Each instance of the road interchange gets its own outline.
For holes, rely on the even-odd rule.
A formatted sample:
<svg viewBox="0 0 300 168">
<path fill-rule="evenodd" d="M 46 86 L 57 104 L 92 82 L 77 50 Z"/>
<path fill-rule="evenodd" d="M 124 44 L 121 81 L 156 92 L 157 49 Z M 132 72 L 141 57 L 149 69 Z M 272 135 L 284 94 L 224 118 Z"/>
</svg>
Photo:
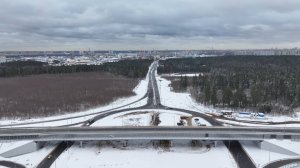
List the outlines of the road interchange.
<svg viewBox="0 0 300 168">
<path fill-rule="evenodd" d="M 68 125 L 64 125 L 67 126 L 82 124 L 82 129 L 90 126 L 97 121 L 111 115 L 117 114 L 122 112 L 126 112 L 134 110 L 142 110 L 140 111 L 149 110 L 160 110 L 160 109 L 173 111 L 184 112 L 192 115 L 196 117 L 200 117 L 208 121 L 211 125 L 216 126 L 222 126 L 222 123 L 216 120 L 212 117 L 208 115 L 194 111 L 189 110 L 170 107 L 165 106 L 161 104 L 159 92 L 156 79 L 156 70 L 158 65 L 158 61 L 156 61 L 150 66 L 148 74 L 149 80 L 147 92 L 143 97 L 129 104 L 120 107 L 91 114 L 84 115 L 73 117 L 69 117 L 68 119 L 72 118 L 81 117 L 86 117 L 94 115 L 97 115 L 85 121 L 79 123 L 75 123 Z M 252 160 L 249 157 L 243 149 L 238 141 L 223 141 L 229 150 L 232 154 L 239 167 L 244 168 L 251 168 L 256 167 Z M 36 167 L 41 168 L 46 168 L 51 166 L 54 161 L 58 158 L 61 153 L 74 144 L 74 141 L 63 141 L 58 144 L 58 146 L 48 155 L 55 156 L 50 159 L 47 158 L 48 154 L 45 159 Z M 125 107 L 145 99 L 147 97 L 147 104 L 143 106 L 134 108 L 125 108 Z M 30 123 L 15 124 L 12 126 L 24 126 L 32 124 L 32 122 L 28 122 Z M 45 122 L 50 122 L 67 119 L 63 118 L 65 119 L 51 120 Z M 44 123 L 43 122 L 34 122 L 37 123 Z M 236 158 L 237 155 L 240 158 Z"/>
</svg>

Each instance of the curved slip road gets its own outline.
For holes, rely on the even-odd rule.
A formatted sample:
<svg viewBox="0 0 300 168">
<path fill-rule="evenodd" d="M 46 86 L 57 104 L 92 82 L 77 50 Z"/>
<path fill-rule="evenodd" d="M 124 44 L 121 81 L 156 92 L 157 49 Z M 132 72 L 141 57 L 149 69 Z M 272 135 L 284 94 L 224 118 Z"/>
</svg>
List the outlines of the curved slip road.
<svg viewBox="0 0 300 168">
<path fill-rule="evenodd" d="M 146 95 L 148 99 L 147 105 L 144 106 L 139 108 L 135 108 L 135 110 L 139 110 L 138 109 L 142 110 L 151 108 L 156 109 L 160 109 L 176 111 L 188 113 L 196 117 L 200 117 L 203 118 L 213 125 L 216 126 L 222 126 L 221 122 L 217 121 L 211 117 L 201 113 L 193 111 L 182 109 L 169 107 L 161 105 L 159 93 L 155 76 L 155 72 L 158 65 L 158 61 L 155 61 L 154 64 L 149 71 L 149 77 L 148 90 Z M 57 157 L 66 149 L 71 146 L 69 146 L 65 145 L 64 142 L 61 142 L 60 145 L 51 152 L 51 155 L 56 156 L 52 158 L 54 159 L 46 159 L 47 157 L 38 165 L 41 167 L 46 168 L 50 167 Z M 232 153 L 238 152 L 242 158 L 242 159 L 247 161 L 248 164 L 253 162 L 242 148 L 239 142 L 234 142 L 236 143 L 232 143 L 231 147 L 227 149 Z M 115 112 L 110 111 L 104 114 L 100 114 L 92 119 L 86 121 L 84 125 L 82 126 L 89 126 L 93 124 L 94 122 L 107 116 L 121 112 L 127 111 L 130 109 L 124 109 L 122 110 L 114 111 Z M 238 160 L 239 159 L 233 156 L 234 157 L 236 162 L 240 168 L 255 168 L 254 164 L 244 165 L 246 162 L 242 162 Z"/>
<path fill-rule="evenodd" d="M 295 168 L 300 167 L 300 158 L 295 158 L 297 159 L 292 159 L 280 160 L 270 163 L 264 166 L 264 168 L 277 168 L 286 166 L 287 167 Z"/>
<path fill-rule="evenodd" d="M 12 168 L 26 168 L 26 167 L 20 164 L 8 161 L 0 161 L 0 167 L 3 166 L 3 167 Z"/>
</svg>

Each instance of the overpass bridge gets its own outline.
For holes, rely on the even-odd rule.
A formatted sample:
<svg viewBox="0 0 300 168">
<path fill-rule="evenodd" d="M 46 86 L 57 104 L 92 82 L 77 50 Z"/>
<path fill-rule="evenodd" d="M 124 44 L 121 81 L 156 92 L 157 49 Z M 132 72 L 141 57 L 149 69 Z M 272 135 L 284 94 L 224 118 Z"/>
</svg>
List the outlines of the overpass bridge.
<svg viewBox="0 0 300 168">
<path fill-rule="evenodd" d="M 76 141 L 111 140 L 182 140 L 186 139 L 191 140 L 212 140 L 216 141 L 221 140 L 228 140 L 232 141 L 235 140 L 260 141 L 270 139 L 280 139 L 278 140 L 288 139 L 294 141 L 300 141 L 300 128 L 282 128 L 260 127 L 221 127 L 217 126 L 211 127 L 176 127 L 65 127 L 21 128 L 4 128 L 0 129 L 0 141 L 18 141 L 22 140 L 45 141 Z"/>
</svg>

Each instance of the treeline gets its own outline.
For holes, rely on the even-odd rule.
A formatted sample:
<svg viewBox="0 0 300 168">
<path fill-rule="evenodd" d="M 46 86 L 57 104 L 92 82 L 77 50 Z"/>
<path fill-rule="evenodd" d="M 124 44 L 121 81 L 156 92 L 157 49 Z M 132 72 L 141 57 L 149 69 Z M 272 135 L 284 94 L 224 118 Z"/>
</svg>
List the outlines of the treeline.
<svg viewBox="0 0 300 168">
<path fill-rule="evenodd" d="M 117 75 L 121 75 L 132 78 L 142 78 L 146 76 L 149 67 L 153 60 L 121 60 L 123 61 L 115 62 L 105 63 L 101 65 L 82 65 L 60 66 L 51 66 L 46 63 L 35 61 L 21 61 L 9 62 L 0 64 L 0 77 L 6 77 L 23 76 L 41 74 L 59 74 L 66 73 L 89 72 L 95 72 L 99 71 L 104 72 L 109 72 Z"/>
<path fill-rule="evenodd" d="M 293 109 L 300 106 L 300 57 L 294 56 L 225 56 L 223 57 L 187 58 L 181 59 L 171 59 L 159 62 L 161 63 L 157 73 L 200 73 L 200 75 L 189 78 L 183 76 L 173 84 L 177 90 L 188 90 L 197 101 L 207 104 L 221 107 L 240 108 L 254 108 L 259 111 L 270 112 L 292 112 Z"/>
</svg>

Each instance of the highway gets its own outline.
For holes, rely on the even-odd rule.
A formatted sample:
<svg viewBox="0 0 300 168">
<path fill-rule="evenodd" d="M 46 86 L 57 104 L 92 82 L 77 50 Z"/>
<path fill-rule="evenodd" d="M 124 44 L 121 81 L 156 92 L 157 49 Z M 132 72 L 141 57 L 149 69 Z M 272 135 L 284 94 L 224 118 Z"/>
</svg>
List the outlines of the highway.
<svg viewBox="0 0 300 168">
<path fill-rule="evenodd" d="M 243 148 L 241 144 L 237 141 L 224 141 L 225 146 L 228 148 L 231 154 L 239 166 L 239 167 L 244 168 L 254 168 L 256 167 L 254 163 Z"/>
<path fill-rule="evenodd" d="M 87 127 L 91 125 L 95 122 L 107 116 L 123 112 L 134 110 L 138 110 L 143 111 L 151 109 L 151 110 L 160 109 L 169 110 L 188 113 L 196 117 L 200 117 L 206 120 L 210 123 L 215 126 L 222 126 L 222 123 L 207 115 L 194 111 L 183 109 L 169 107 L 161 105 L 160 101 L 160 97 L 156 80 L 155 73 L 158 65 L 158 61 L 155 61 L 149 69 L 148 75 L 149 79 L 148 88 L 147 92 L 144 97 L 134 102 L 129 103 L 132 104 L 146 98 L 148 99 L 147 104 L 144 106 L 136 108 L 128 108 L 120 110 L 118 109 L 122 107 L 116 108 L 87 115 L 59 119 L 57 120 L 53 120 L 37 122 L 21 123 L 23 124 L 6 125 L 11 126 L 18 125 L 16 126 L 27 125 L 34 123 L 42 123 L 62 120 L 74 118 L 84 117 L 92 115 L 99 114 L 97 116 L 85 121 L 81 127 Z M 65 146 L 66 142 L 62 141 L 49 155 L 56 156 L 51 159 L 46 158 L 48 155 L 42 160 L 38 166 L 40 168 L 46 168 L 50 167 L 53 162 L 57 159 L 62 152 L 72 145 L 71 141 Z M 232 147 L 228 148 L 231 153 L 239 151 L 241 157 L 249 163 L 253 162 L 238 144 L 235 148 L 231 148 L 235 145 L 232 145 Z M 254 168 L 253 164 L 246 165 L 242 162 L 234 157 L 237 163 L 240 168 Z M 82 122 L 78 123 L 74 123 L 71 125 L 78 124 L 82 124 Z M 121 106 L 124 107 L 129 106 L 128 105 Z M 112 135 L 108 137 L 113 138 Z M 177 129 L 182 127 L 176 127 Z"/>
<path fill-rule="evenodd" d="M 299 128 L 281 128 L 259 127 L 185 127 L 181 127 L 175 126 L 177 127 L 71 127 L 27 128 L 4 129 L 0 129 L 0 140 L 8 141 L 17 140 L 51 141 L 79 141 L 102 140 L 129 140 L 133 139 L 162 140 L 188 139 L 209 140 L 237 140 L 260 141 L 270 139 L 277 139 L 300 140 L 300 132 Z"/>
<path fill-rule="evenodd" d="M 93 114 L 98 114 L 97 116 L 84 122 L 83 127 L 87 127 L 91 125 L 95 122 L 101 119 L 111 115 L 123 112 L 135 110 L 145 111 L 150 110 L 161 109 L 188 113 L 196 117 L 200 117 L 206 120 L 214 126 L 222 126 L 222 123 L 216 120 L 212 117 L 195 111 L 164 106 L 161 103 L 155 73 L 159 62 L 154 62 L 154 63 L 149 70 L 149 79 L 148 88 L 147 92 L 143 98 L 129 104 L 132 104 L 141 100 L 147 97 L 148 100 L 146 105 L 138 108 L 129 108 L 117 110 L 122 107 L 111 109 L 106 111 L 98 112 Z M 237 163 L 238 167 L 243 168 L 254 168 L 256 167 L 252 160 L 242 147 L 240 143 L 233 138 L 231 139 L 227 137 L 228 141 L 223 141 Z M 276 129 L 268 127 L 269 128 L 260 128 L 261 133 L 263 132 L 269 134 L 268 136 L 264 136 L 260 135 L 260 137 L 267 138 L 288 139 L 292 138 L 292 135 L 288 135 L 288 132 L 292 133 L 295 138 L 299 139 L 299 131 L 297 128 L 293 129 L 280 128 Z M 38 165 L 38 168 L 48 168 L 63 151 L 70 147 L 73 143 L 73 141 L 66 143 L 68 142 L 63 141 L 49 154 L 55 157 L 48 159 L 46 155 L 45 159 Z M 278 161 L 269 164 L 264 168 L 273 168 L 282 166 L 299 161 L 299 159 L 290 159 L 286 160 L 282 160 Z M 235 128 L 231 130 L 241 131 L 243 130 L 246 135 L 251 135 L 247 132 L 253 133 L 257 127 L 253 128 Z M 157 139 L 164 138 L 171 139 L 175 137 L 173 134 L 171 137 L 167 137 L 168 133 L 164 133 Z M 111 139 L 117 139 L 118 137 L 111 132 L 105 136 Z M 214 127 L 213 129 L 226 129 L 226 127 Z M 180 136 L 187 136 L 186 132 L 182 131 Z M 157 131 L 151 133 L 153 136 L 157 136 Z M 253 140 L 258 140 L 257 134 L 255 138 L 249 137 Z M 196 138 L 201 138 L 197 132 Z M 181 128 L 183 127 L 176 127 L 176 130 Z M 265 123 L 268 124 L 277 124 L 275 123 Z M 190 133 L 190 138 L 193 138 L 191 134 Z M 128 105 L 121 106 L 124 107 L 129 106 Z M 227 139 L 224 136 L 222 139 Z M 238 134 L 233 135 L 236 137 Z M 89 116 L 88 114 L 83 116 Z M 143 135 L 148 137 L 148 135 Z M 285 122 L 282 124 L 286 124 Z"/>
<path fill-rule="evenodd" d="M 286 166 L 288 168 L 299 168 L 300 166 L 300 158 L 295 158 L 293 159 L 286 159 L 280 160 L 273 162 L 270 163 L 264 166 L 264 168 L 277 168 Z"/>
<path fill-rule="evenodd" d="M 152 89 L 153 86 L 150 81 L 151 80 L 153 79 L 153 74 L 155 78 L 155 74 L 153 72 L 157 67 L 157 62 L 154 62 L 150 67 L 148 74 L 149 80 L 148 88 L 147 91 L 144 96 L 139 99 L 125 105 L 117 107 L 102 111 L 100 111 L 92 113 L 80 115 L 69 117 L 65 117 L 56 119 L 52 119 L 41 121 L 35 121 L 22 123 L 8 124 L 1 124 L 0 127 L 5 127 L 24 126 L 33 124 L 48 123 L 53 122 L 66 120 L 71 119 L 81 118 L 90 116 L 95 115 L 101 115 L 105 113 L 114 112 L 116 111 L 121 112 L 131 110 L 143 109 L 148 107 L 152 107 L 153 97 L 153 87 Z M 129 106 L 138 102 L 148 97 L 148 101 L 146 105 L 139 108 L 127 108 L 121 111 L 120 109 Z M 74 123 L 69 125 L 65 125 L 65 126 L 69 126 L 81 124 L 83 122 L 78 122 L 80 123 Z"/>
<path fill-rule="evenodd" d="M 73 142 L 63 141 L 65 142 L 58 143 L 60 144 L 44 158 L 43 161 L 35 168 L 44 168 L 51 167 L 51 166 L 55 161 L 65 150 L 66 149 L 70 147 L 75 143 Z M 51 156 L 49 159 L 48 156 Z"/>
<path fill-rule="evenodd" d="M 20 164 L 8 161 L 0 161 L 0 165 L 5 167 L 12 168 L 26 168 L 26 167 Z"/>
<path fill-rule="evenodd" d="M 108 110 L 95 113 L 93 114 L 98 114 L 98 115 L 84 122 L 83 127 L 87 127 L 91 125 L 95 122 L 110 115 L 133 110 L 142 110 L 146 109 L 150 107 L 154 107 L 153 99 L 153 84 L 152 80 L 155 79 L 153 76 L 155 77 L 155 73 L 152 72 L 156 70 L 158 63 L 156 60 L 150 67 L 148 72 L 148 76 L 149 80 L 148 87 L 146 94 L 140 99 L 136 101 L 126 105 L 125 105 L 121 107 L 125 107 L 135 103 L 144 99 L 144 98 L 148 98 L 147 104 L 144 106 L 137 108 L 129 108 L 118 110 L 120 107 Z M 37 167 L 40 168 L 47 168 L 51 167 L 52 163 L 57 159 L 62 152 L 68 149 L 71 145 L 65 146 L 66 142 L 62 141 L 56 148 L 39 163 Z M 51 159 L 49 159 L 46 157 L 50 155 L 54 155 L 56 156 Z M 83 115 L 86 116 L 90 116 L 88 115 Z M 77 123 L 76 123 L 74 124 L 79 124 Z"/>
</svg>

